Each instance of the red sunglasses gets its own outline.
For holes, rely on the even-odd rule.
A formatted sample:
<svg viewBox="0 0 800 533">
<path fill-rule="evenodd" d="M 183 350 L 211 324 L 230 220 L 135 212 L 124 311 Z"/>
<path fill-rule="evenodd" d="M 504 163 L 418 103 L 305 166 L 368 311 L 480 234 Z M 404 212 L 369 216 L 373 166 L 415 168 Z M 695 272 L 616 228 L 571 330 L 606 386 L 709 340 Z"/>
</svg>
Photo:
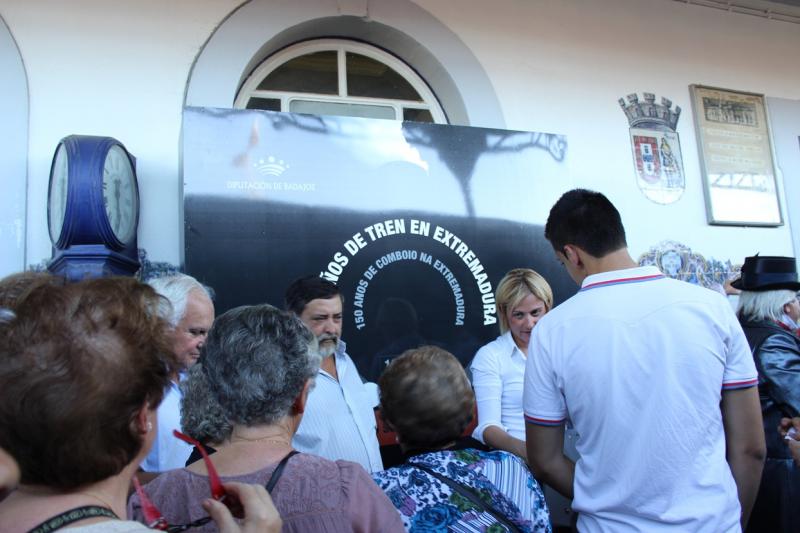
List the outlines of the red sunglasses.
<svg viewBox="0 0 800 533">
<path fill-rule="evenodd" d="M 244 512 L 240 502 L 235 496 L 225 491 L 215 468 L 203 446 L 196 440 L 174 429 L 172 434 L 177 438 L 195 446 L 200 452 L 207 468 L 211 493 L 212 498 L 225 504 L 236 518 L 244 518 Z M 140 500 L 142 512 L 145 517 L 147 528 L 175 533 L 202 526 L 212 521 L 211 517 L 207 516 L 187 524 L 173 525 L 169 524 L 166 519 L 145 493 L 135 475 L 132 480 Z"/>
</svg>

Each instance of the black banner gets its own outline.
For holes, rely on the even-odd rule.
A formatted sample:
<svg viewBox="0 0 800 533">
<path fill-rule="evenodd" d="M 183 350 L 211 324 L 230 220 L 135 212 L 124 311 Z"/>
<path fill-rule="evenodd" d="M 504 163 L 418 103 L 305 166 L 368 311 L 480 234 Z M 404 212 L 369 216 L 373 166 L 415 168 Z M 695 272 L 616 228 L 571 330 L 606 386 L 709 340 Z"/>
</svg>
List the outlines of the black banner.
<svg viewBox="0 0 800 533">
<path fill-rule="evenodd" d="M 184 180 L 185 260 L 187 272 L 216 289 L 218 313 L 238 305 L 267 302 L 282 308 L 284 289 L 297 277 L 316 273 L 338 284 L 345 296 L 343 337 L 364 378 L 376 379 L 388 359 L 422 343 L 444 346 L 467 365 L 479 347 L 499 334 L 493 296 L 497 283 L 510 268 L 527 267 L 537 270 L 552 284 L 557 303 L 574 294 L 576 287 L 563 270 L 543 236 L 543 224 L 552 203 L 570 187 L 565 166 L 566 140 L 560 135 L 390 121 L 266 112 L 189 108 L 184 118 Z"/>
</svg>

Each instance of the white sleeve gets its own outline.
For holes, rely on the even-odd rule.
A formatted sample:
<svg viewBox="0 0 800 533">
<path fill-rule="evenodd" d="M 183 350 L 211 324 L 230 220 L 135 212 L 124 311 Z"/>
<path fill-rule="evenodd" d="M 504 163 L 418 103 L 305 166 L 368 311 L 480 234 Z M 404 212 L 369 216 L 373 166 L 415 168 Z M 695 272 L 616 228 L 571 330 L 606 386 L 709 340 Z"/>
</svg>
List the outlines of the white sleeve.
<svg viewBox="0 0 800 533">
<path fill-rule="evenodd" d="M 525 373 L 523 400 L 523 408 L 526 423 L 548 426 L 557 426 L 563 424 L 567 417 L 566 403 L 558 384 L 558 377 L 547 339 L 546 325 L 540 322 L 534 329 L 530 341 Z"/>
<path fill-rule="evenodd" d="M 491 349 L 488 344 L 479 349 L 471 365 L 472 380 L 476 401 L 478 416 L 478 423 L 473 433 L 473 437 L 485 444 L 483 433 L 489 426 L 496 426 L 507 431 L 502 425 L 502 391 L 503 387 L 500 364 L 497 353 Z"/>
</svg>

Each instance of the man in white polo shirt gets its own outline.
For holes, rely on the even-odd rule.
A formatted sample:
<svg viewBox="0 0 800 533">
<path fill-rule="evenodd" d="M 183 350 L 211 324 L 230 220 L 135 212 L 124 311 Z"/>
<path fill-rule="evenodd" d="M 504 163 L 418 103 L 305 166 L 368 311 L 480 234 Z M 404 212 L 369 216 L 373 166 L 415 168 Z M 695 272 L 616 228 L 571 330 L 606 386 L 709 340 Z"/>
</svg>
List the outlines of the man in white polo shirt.
<svg viewBox="0 0 800 533">
<path fill-rule="evenodd" d="M 746 339 L 725 298 L 711 290 L 667 278 L 656 267 L 639 267 L 629 255 L 620 215 L 608 199 L 600 193 L 578 189 L 564 194 L 551 210 L 544 232 L 559 260 L 581 288 L 577 294 L 544 316 L 534 329 L 526 365 L 524 403 L 528 460 L 537 478 L 573 499 L 573 509 L 579 513 L 578 528 L 581 532 L 738 532 L 746 521 L 758 488 L 765 450 L 755 367 Z M 576 446 L 581 457 L 576 464 L 563 455 L 564 422 L 569 417 L 580 436 Z"/>
</svg>

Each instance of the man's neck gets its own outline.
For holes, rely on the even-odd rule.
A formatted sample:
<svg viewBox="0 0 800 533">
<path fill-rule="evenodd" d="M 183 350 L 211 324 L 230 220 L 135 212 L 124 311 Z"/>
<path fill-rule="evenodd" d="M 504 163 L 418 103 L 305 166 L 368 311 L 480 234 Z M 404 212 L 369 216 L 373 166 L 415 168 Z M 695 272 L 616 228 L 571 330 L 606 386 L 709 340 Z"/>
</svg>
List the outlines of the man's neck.
<svg viewBox="0 0 800 533">
<path fill-rule="evenodd" d="M 324 357 L 321 363 L 321 369 L 328 373 L 333 377 L 338 380 L 338 375 L 336 369 L 335 358 L 335 354 Z"/>
<path fill-rule="evenodd" d="M 599 258 L 586 254 L 584 255 L 583 260 L 587 276 L 590 275 L 638 267 L 638 265 L 630 256 L 627 248 L 622 248 Z"/>
</svg>

